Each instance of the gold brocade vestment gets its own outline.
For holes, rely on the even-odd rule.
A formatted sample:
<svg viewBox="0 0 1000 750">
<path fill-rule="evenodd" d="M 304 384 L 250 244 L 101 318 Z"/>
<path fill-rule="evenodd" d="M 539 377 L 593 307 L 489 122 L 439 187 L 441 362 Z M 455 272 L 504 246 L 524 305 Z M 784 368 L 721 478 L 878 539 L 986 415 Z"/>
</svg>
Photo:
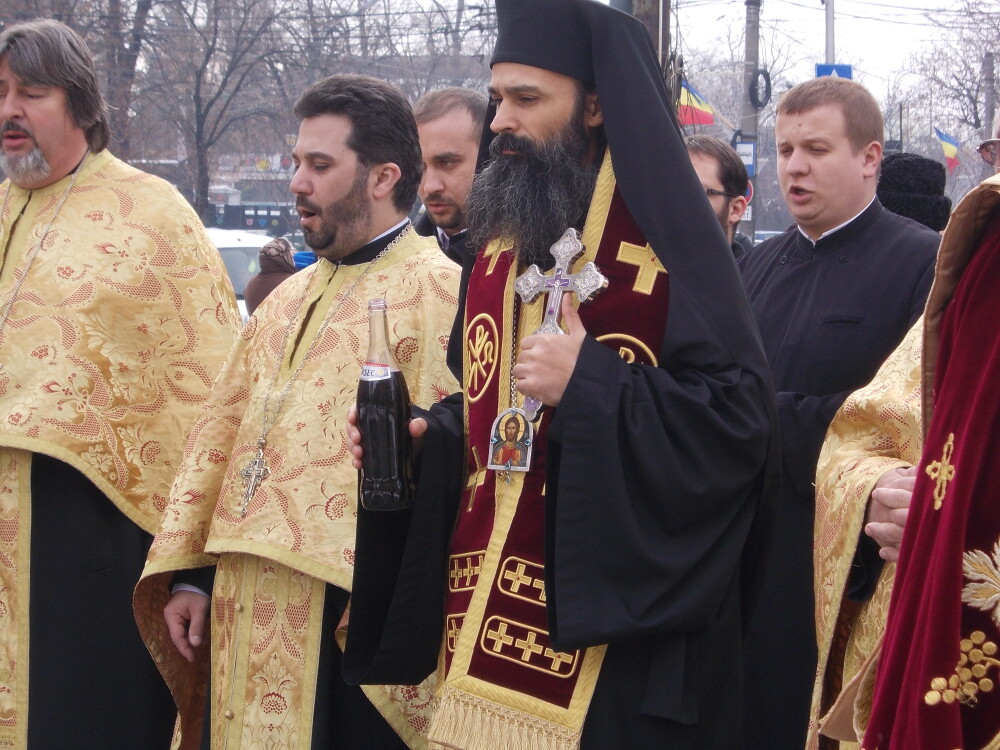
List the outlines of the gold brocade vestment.
<svg viewBox="0 0 1000 750">
<path fill-rule="evenodd" d="M 162 617 L 171 571 L 218 564 L 211 614 L 212 748 L 309 748 L 312 736 L 312 718 L 325 584 L 351 590 L 358 486 L 345 431 L 345 417 L 356 396 L 357 383 L 368 340 L 367 300 L 384 296 L 389 306 L 390 343 L 415 403 L 426 408 L 457 388 L 444 360 L 457 301 L 459 268 L 444 256 L 433 239 L 407 235 L 366 273 L 367 263 L 335 266 L 324 259 L 291 277 L 267 297 L 249 321 L 193 431 L 134 603 L 140 628 L 181 709 L 181 747 L 199 747 L 207 663 L 187 664 L 170 642 Z M 429 709 L 429 690 L 376 687 L 365 691 L 405 741 L 416 746 Z M 241 517 L 245 484 L 240 473 L 256 453 L 265 401 L 275 367 L 280 367 L 270 398 L 271 408 L 301 362 L 326 314 L 333 316 L 296 378 L 267 435 L 265 455 L 270 470 Z M 362 274 L 366 274 L 348 298 L 343 298 Z"/>
<path fill-rule="evenodd" d="M 0 285 L 0 310 L 5 309 L 19 278 L 24 278 L 0 338 L 0 629 L 0 747 L 25 747 L 29 715 L 26 685 L 30 652 L 28 610 L 44 616 L 29 599 L 31 520 L 31 460 L 33 453 L 50 455 L 86 476 L 123 514 L 151 534 L 158 525 L 187 434 L 238 331 L 239 315 L 222 263 L 194 212 L 174 188 L 158 178 L 143 174 L 104 151 L 87 156 L 69 193 L 70 176 L 32 192 L 4 183 L 0 192 L 9 191 L 0 231 L 4 259 Z M 28 256 L 39 241 L 43 243 L 25 277 Z M 67 197 L 47 234 L 46 229 L 63 195 Z"/>
<path fill-rule="evenodd" d="M 849 576 L 866 515 L 869 497 L 878 479 L 890 469 L 917 465 L 921 451 L 921 398 L 920 377 L 923 318 L 919 319 L 868 385 L 849 396 L 831 423 L 819 458 L 816 483 L 817 495 L 814 550 L 817 636 L 819 659 L 806 748 L 813 750 L 819 746 L 818 724 L 841 689 L 859 670 L 873 650 L 884 629 L 896 564 L 886 562 L 872 596 L 866 602 L 849 602 L 846 597 Z M 864 704 L 859 706 L 859 721 L 867 720 Z M 841 747 L 857 747 L 845 742 Z"/>
</svg>

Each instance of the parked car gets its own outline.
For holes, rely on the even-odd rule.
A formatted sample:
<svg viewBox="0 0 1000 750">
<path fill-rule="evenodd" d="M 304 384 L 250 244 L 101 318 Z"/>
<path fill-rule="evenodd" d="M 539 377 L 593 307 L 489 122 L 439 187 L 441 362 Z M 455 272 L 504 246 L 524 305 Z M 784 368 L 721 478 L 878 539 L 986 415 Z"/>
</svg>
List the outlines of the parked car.
<svg viewBox="0 0 1000 750">
<path fill-rule="evenodd" d="M 779 235 L 783 233 L 783 231 L 763 230 L 759 230 L 754 233 L 754 244 L 758 244 L 766 240 Z"/>
<path fill-rule="evenodd" d="M 265 235 L 247 231 L 208 227 L 207 232 L 209 238 L 219 251 L 234 289 L 242 318 L 245 322 L 248 317 L 244 296 L 247 283 L 259 270 L 259 249 L 272 239 Z"/>
</svg>

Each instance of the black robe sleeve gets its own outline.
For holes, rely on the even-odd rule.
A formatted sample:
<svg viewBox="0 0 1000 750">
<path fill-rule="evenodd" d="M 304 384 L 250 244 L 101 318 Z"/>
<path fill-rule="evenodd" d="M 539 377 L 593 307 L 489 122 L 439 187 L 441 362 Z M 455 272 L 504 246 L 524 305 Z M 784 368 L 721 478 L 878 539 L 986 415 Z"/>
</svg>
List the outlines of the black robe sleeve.
<svg viewBox="0 0 1000 750">
<path fill-rule="evenodd" d="M 417 491 L 412 509 L 383 512 L 358 509 L 356 555 L 346 644 L 342 665 L 343 677 L 348 684 L 417 684 L 435 669 L 444 625 L 444 605 L 448 548 L 460 502 L 463 447 L 462 393 L 455 393 L 426 412 L 414 406 L 413 415 L 428 419 L 417 476 Z"/>
<path fill-rule="evenodd" d="M 628 365 L 614 352 L 589 337 L 550 428 L 546 508 L 546 590 L 552 639 L 557 648 L 570 649 L 659 633 L 694 631 L 714 616 L 734 582 L 760 495 L 760 479 L 769 449 L 769 384 L 729 363 L 712 370 Z"/>
</svg>

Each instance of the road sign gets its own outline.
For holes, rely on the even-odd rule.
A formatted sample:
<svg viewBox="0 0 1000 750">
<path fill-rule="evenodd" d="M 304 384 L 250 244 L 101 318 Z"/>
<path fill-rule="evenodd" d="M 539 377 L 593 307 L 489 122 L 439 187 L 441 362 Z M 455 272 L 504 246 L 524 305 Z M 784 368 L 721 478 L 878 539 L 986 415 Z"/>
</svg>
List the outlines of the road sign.
<svg viewBox="0 0 1000 750">
<path fill-rule="evenodd" d="M 737 141 L 734 147 L 741 160 L 746 167 L 749 177 L 755 177 L 755 152 L 756 142 L 747 142 Z"/>
<path fill-rule="evenodd" d="M 816 73 L 816 77 L 830 76 L 851 79 L 853 79 L 852 66 L 848 64 L 819 64 L 818 62 L 815 66 Z"/>
</svg>

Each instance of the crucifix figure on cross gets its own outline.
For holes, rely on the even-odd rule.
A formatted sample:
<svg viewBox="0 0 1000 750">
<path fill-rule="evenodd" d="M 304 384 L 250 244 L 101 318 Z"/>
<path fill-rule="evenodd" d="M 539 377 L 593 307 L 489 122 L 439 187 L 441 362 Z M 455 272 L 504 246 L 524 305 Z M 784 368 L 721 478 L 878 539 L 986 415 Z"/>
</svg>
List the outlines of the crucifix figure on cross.
<svg viewBox="0 0 1000 750">
<path fill-rule="evenodd" d="M 547 294 L 545 315 L 542 324 L 534 333 L 565 334 L 560 325 L 560 305 L 563 292 L 575 293 L 582 304 L 599 291 L 607 287 L 608 281 L 593 262 L 588 262 L 575 274 L 569 274 L 569 264 L 585 250 L 575 229 L 569 227 L 549 250 L 557 262 L 551 274 L 545 276 L 534 263 L 515 281 L 514 288 L 524 302 L 529 303 L 542 293 Z M 537 399 L 526 396 L 523 409 L 528 420 L 534 421 L 543 404 Z"/>
</svg>

